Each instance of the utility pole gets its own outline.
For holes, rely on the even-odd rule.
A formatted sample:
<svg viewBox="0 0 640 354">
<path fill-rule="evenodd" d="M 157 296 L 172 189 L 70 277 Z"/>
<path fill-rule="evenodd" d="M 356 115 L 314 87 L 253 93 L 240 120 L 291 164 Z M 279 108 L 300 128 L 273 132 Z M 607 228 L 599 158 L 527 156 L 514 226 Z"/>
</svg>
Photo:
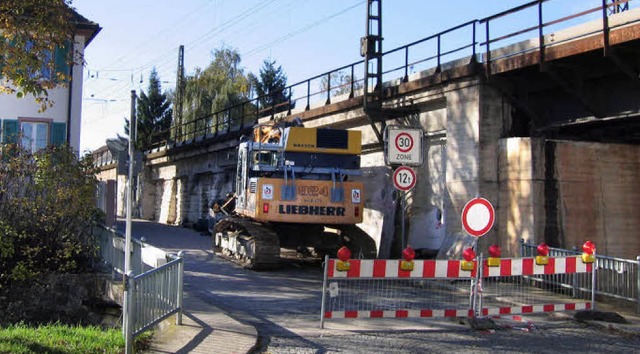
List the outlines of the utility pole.
<svg viewBox="0 0 640 354">
<path fill-rule="evenodd" d="M 125 274 L 131 270 L 131 226 L 133 199 L 133 187 L 132 183 L 133 181 L 135 157 L 134 155 L 137 130 L 136 105 L 136 90 L 131 90 L 131 114 L 129 130 L 128 161 L 128 173 L 126 197 L 126 229 L 125 234 L 126 238 L 125 251 L 125 264 L 124 266 Z"/>
<path fill-rule="evenodd" d="M 125 354 L 132 353 L 132 342 L 133 340 L 131 322 L 131 302 L 129 296 L 131 290 L 129 288 L 129 278 L 132 274 L 131 267 L 131 248 L 132 238 L 131 231 L 133 198 L 132 187 L 135 160 L 134 153 L 134 146 L 136 139 L 137 124 L 136 113 L 136 90 L 131 90 L 131 111 L 129 131 L 128 160 L 128 172 L 126 196 L 126 218 L 125 239 L 124 274 L 123 315 L 123 328 L 125 339 Z"/>
<path fill-rule="evenodd" d="M 367 13 L 366 36 L 361 38 L 361 54 L 364 58 L 365 73 L 363 103 L 363 109 L 367 117 L 374 132 L 381 143 L 383 142 L 382 132 L 386 125 L 385 120 L 381 113 L 382 103 L 381 104 L 382 94 L 382 14 L 381 0 L 367 0 Z M 381 128 L 379 129 L 376 123 L 381 123 Z M 369 87 L 373 84 L 372 88 Z"/>
<path fill-rule="evenodd" d="M 172 136 L 173 140 L 182 140 L 182 136 L 184 131 L 183 126 L 183 111 L 184 89 L 184 45 L 180 45 L 179 49 L 178 62 L 176 85 L 176 89 L 175 106 L 173 110 L 173 127 L 174 127 Z"/>
</svg>

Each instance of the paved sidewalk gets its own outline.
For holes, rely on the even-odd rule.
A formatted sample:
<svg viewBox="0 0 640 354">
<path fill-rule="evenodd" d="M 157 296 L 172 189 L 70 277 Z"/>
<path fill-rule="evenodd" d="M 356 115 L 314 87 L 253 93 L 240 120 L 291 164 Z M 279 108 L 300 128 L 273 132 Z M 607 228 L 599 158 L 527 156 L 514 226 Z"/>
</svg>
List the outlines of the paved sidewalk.
<svg viewBox="0 0 640 354">
<path fill-rule="evenodd" d="M 159 330 L 155 332 L 151 347 L 142 353 L 204 353 L 208 354 L 215 353 L 243 354 L 251 352 L 257 343 L 257 330 L 252 326 L 243 324 L 235 320 L 226 314 L 220 309 L 208 304 L 196 297 L 185 294 L 184 303 L 185 311 L 182 317 L 183 322 L 181 326 L 175 325 L 175 316 L 165 321 Z"/>
<path fill-rule="evenodd" d="M 136 219 L 132 224 L 132 231 L 133 237 L 139 239 L 144 236 L 146 243 L 170 252 L 185 251 L 185 274 L 184 281 L 182 325 L 176 325 L 175 315 L 161 323 L 155 331 L 150 348 L 142 353 L 190 353 L 241 354 L 250 353 L 257 344 L 258 336 L 257 331 L 253 326 L 242 323 L 233 318 L 223 310 L 206 302 L 207 295 L 203 293 L 199 284 L 189 284 L 194 279 L 189 275 L 211 266 L 213 254 L 209 251 L 212 238 L 204 236 L 192 229 L 166 225 Z M 124 230 L 124 221 L 120 219 L 117 229 Z"/>
</svg>

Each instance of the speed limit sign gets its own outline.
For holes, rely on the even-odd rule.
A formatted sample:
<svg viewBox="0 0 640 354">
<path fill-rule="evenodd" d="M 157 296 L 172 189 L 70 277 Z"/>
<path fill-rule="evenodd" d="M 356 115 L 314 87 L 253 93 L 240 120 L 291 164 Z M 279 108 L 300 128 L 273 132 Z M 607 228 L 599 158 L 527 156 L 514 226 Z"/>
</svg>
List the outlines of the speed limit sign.
<svg viewBox="0 0 640 354">
<path fill-rule="evenodd" d="M 397 165 L 419 166 L 423 164 L 422 150 L 422 145 L 423 131 L 419 128 L 412 128 L 392 126 L 387 126 L 386 135 L 387 142 L 386 147 L 386 154 L 385 158 L 388 164 Z"/>
<path fill-rule="evenodd" d="M 393 175 L 394 185 L 398 190 L 405 192 L 411 190 L 415 186 L 416 182 L 416 175 L 413 169 L 405 166 L 401 166 L 396 169 Z"/>
</svg>

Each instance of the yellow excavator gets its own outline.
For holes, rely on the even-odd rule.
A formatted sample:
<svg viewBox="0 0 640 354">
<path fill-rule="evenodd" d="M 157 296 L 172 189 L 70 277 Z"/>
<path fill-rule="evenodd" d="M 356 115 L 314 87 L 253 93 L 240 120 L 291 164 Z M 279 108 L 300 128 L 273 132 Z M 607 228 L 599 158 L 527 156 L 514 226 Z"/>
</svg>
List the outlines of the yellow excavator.
<svg viewBox="0 0 640 354">
<path fill-rule="evenodd" d="M 226 202 L 218 206 L 218 210 L 227 214 L 215 223 L 212 230 L 214 248 L 230 259 L 248 269 L 269 269 L 279 267 L 281 248 L 296 250 L 300 255 L 321 257 L 327 254 L 334 255 L 342 245 L 349 247 L 354 257 L 365 258 L 375 258 L 377 254 L 375 241 L 356 225 L 363 221 L 364 203 L 363 184 L 352 180 L 360 175 L 361 131 L 318 128 L 305 128 L 299 119 L 292 122 L 256 126 L 250 139 L 240 142 L 238 149 L 238 163 L 234 191 Z"/>
</svg>

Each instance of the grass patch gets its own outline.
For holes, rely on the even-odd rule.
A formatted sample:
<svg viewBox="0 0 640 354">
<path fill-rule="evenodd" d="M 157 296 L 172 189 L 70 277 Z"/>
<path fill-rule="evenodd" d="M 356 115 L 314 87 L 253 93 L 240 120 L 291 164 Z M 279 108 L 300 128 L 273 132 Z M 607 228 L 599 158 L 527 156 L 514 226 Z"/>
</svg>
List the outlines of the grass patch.
<svg viewBox="0 0 640 354">
<path fill-rule="evenodd" d="M 103 329 L 95 326 L 86 327 L 52 324 L 38 327 L 31 327 L 24 325 L 14 325 L 4 328 L 0 328 L 0 353 L 24 354 L 41 353 L 57 354 L 80 353 L 91 353 L 118 354 L 124 352 L 125 342 L 121 329 Z M 149 343 L 151 335 L 149 331 L 137 337 L 135 345 L 137 350 L 144 349 Z"/>
</svg>

